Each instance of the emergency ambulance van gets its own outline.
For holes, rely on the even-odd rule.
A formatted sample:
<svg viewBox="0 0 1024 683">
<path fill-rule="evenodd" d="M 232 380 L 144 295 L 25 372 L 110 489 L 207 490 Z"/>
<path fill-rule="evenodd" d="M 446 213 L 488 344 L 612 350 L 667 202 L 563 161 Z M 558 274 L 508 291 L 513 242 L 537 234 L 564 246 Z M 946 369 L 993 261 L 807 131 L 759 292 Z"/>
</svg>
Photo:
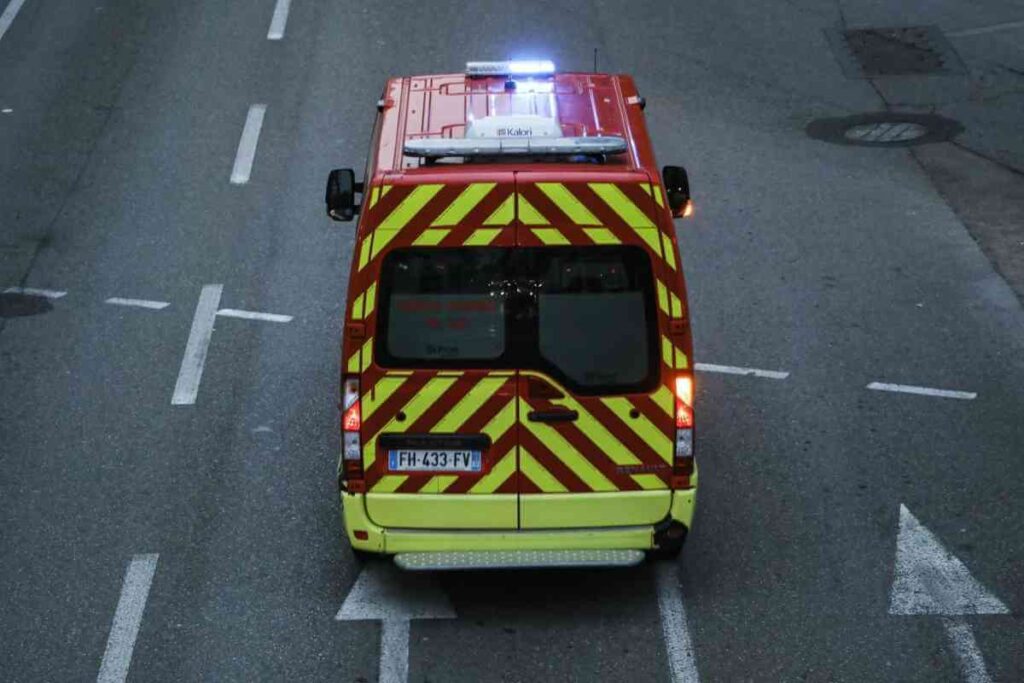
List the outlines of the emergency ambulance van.
<svg viewBox="0 0 1024 683">
<path fill-rule="evenodd" d="M 658 171 L 643 117 L 644 102 L 630 76 L 593 73 L 557 73 L 549 62 L 476 62 L 463 73 L 390 79 L 380 100 L 363 182 L 349 168 L 330 172 L 326 193 L 327 213 L 337 221 L 358 220 L 342 343 L 340 494 L 347 537 L 357 554 L 386 554 L 406 570 L 636 564 L 647 554 L 670 557 L 680 551 L 694 514 L 697 480 L 693 448 L 693 361 L 686 293 L 672 220 L 690 212 L 689 181 L 680 166 Z"/>
</svg>

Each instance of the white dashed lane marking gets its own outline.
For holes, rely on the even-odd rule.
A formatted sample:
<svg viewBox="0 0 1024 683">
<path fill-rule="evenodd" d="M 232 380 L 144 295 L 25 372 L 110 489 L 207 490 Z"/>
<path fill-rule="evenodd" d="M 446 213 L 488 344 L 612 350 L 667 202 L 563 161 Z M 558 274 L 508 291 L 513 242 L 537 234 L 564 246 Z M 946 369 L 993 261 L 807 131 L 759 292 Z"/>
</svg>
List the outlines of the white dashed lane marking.
<svg viewBox="0 0 1024 683">
<path fill-rule="evenodd" d="M 136 639 L 141 625 L 143 615 L 157 565 L 159 556 L 155 554 L 143 554 L 134 556 L 128 566 L 97 679 L 97 683 L 121 683 L 126 680 Z"/>
<path fill-rule="evenodd" d="M 263 104 L 253 104 L 249 109 L 240 139 L 232 172 L 230 182 L 237 185 L 248 183 L 250 178 L 255 158 L 258 143 L 267 107 Z"/>
<path fill-rule="evenodd" d="M 935 397 L 960 399 L 963 400 L 972 400 L 977 397 L 977 393 L 973 392 L 940 389 L 918 386 L 875 382 L 871 382 L 866 388 L 872 390 L 893 392 Z"/>
<path fill-rule="evenodd" d="M 739 375 L 779 380 L 785 379 L 789 376 L 788 372 L 768 370 L 753 368 L 731 366 L 702 363 L 696 363 L 694 367 L 697 371 Z"/>
<path fill-rule="evenodd" d="M 1 40 L 10 27 L 25 1 L 26 0 L 11 0 L 3 12 L 0 16 L 0 38 Z"/>
<path fill-rule="evenodd" d="M 172 405 L 191 405 L 195 402 L 213 330 L 214 322 L 223 289 L 222 284 L 211 284 L 203 287 L 200 295 L 172 399 Z"/>
<path fill-rule="evenodd" d="M 291 0 L 277 0 L 267 37 L 268 40 L 279 40 L 283 39 L 287 22 Z"/>
<path fill-rule="evenodd" d="M 140 299 L 116 297 L 112 297 L 105 300 L 105 303 L 115 305 L 144 308 L 154 310 L 161 310 L 168 307 L 171 303 L 167 302 Z"/>
<path fill-rule="evenodd" d="M 293 316 L 279 314 L 233 309 L 221 309 L 217 311 L 217 315 L 227 317 L 281 323 L 286 323 L 293 320 Z"/>
<path fill-rule="evenodd" d="M 4 290 L 4 293 L 11 294 L 21 294 L 56 299 L 64 297 L 67 293 L 66 291 L 33 288 L 21 287 L 9 287 Z"/>
</svg>

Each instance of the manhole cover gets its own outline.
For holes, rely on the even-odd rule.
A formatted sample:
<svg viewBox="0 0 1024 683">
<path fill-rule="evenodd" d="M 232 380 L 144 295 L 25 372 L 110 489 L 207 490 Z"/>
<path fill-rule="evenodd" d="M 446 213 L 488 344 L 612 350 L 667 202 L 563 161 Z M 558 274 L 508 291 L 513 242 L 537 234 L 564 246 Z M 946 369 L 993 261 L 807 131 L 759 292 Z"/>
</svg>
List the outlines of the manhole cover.
<svg viewBox="0 0 1024 683">
<path fill-rule="evenodd" d="M 940 29 L 934 26 L 910 26 L 906 27 L 866 28 L 843 30 L 835 29 L 826 31 L 835 53 L 847 75 L 855 78 L 912 75 L 942 75 L 952 73 L 964 73 L 963 65 L 952 46 L 945 38 Z"/>
<path fill-rule="evenodd" d="M 844 117 L 817 119 L 807 124 L 806 131 L 810 137 L 838 144 L 880 147 L 888 146 L 893 147 L 916 145 L 946 141 L 962 132 L 963 128 L 958 122 L 938 115 L 889 112 L 875 112 Z"/>
<path fill-rule="evenodd" d="M 48 312 L 53 308 L 49 300 L 44 297 L 15 293 L 0 293 L 0 318 L 8 318 L 30 316 Z"/>
</svg>

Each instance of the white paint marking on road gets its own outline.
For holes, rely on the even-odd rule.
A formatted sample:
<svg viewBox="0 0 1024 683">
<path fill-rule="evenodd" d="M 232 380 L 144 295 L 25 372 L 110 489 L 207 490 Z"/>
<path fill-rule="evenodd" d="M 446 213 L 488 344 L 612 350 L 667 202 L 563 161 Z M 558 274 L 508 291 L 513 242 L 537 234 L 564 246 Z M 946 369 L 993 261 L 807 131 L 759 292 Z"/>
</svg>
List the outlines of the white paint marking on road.
<svg viewBox="0 0 1024 683">
<path fill-rule="evenodd" d="M 991 683 L 992 681 L 970 625 L 961 617 L 959 618 L 944 618 L 943 623 L 951 647 L 956 655 L 963 680 L 969 683 Z"/>
<path fill-rule="evenodd" d="M 20 287 L 10 287 L 4 290 L 4 293 L 22 294 L 26 295 L 43 297 L 53 299 L 58 299 L 63 297 L 68 293 L 65 291 Z"/>
<path fill-rule="evenodd" d="M 889 614 L 910 615 L 926 614 L 952 616 L 967 614 L 1008 614 L 1007 607 L 972 576 L 964 564 L 954 555 L 948 551 L 932 532 L 922 525 L 908 509 L 901 504 L 895 563 L 895 575 L 890 598 Z"/>
<path fill-rule="evenodd" d="M 277 0 L 269 30 L 267 36 L 267 40 L 281 40 L 284 36 L 291 0 Z"/>
<path fill-rule="evenodd" d="M 111 297 L 104 301 L 108 304 L 144 308 L 154 310 L 161 310 L 169 306 L 170 302 L 129 298 Z"/>
<path fill-rule="evenodd" d="M 1012 21 L 987 26 L 948 32 L 944 34 L 951 37 L 963 37 L 968 36 L 981 35 L 1000 31 L 1024 28 L 1024 21 Z"/>
<path fill-rule="evenodd" d="M 97 679 L 97 683 L 121 683 L 126 680 L 135 643 L 140 627 L 149 592 L 157 566 L 158 554 L 142 554 L 134 556 L 128 566 Z"/>
<path fill-rule="evenodd" d="M 872 382 L 867 385 L 867 389 L 873 390 L 894 392 L 936 397 L 961 399 L 962 400 L 972 400 L 977 397 L 977 393 L 961 391 L 939 389 L 917 386 L 876 382 Z"/>
<path fill-rule="evenodd" d="M 450 619 L 456 616 L 447 597 L 430 574 L 401 572 L 393 563 L 380 562 L 367 565 L 362 571 L 335 617 L 339 621 L 381 620 L 382 624 L 379 669 L 379 682 L 384 683 L 406 683 L 408 678 L 410 621 L 414 619 Z"/>
<path fill-rule="evenodd" d="M 226 317 L 282 323 L 286 323 L 292 321 L 293 317 L 288 315 L 258 312 L 235 309 L 221 309 L 217 311 L 217 315 Z"/>
<path fill-rule="evenodd" d="M 10 27 L 25 1 L 26 0 L 11 0 L 3 12 L 0 16 L 0 38 L 1 40 Z"/>
<path fill-rule="evenodd" d="M 259 138 L 266 110 L 266 105 L 260 104 L 253 104 L 249 109 L 240 139 L 230 180 L 231 184 L 245 184 L 249 182 L 254 161 Z"/>
<path fill-rule="evenodd" d="M 6 114 L 10 114 L 14 112 L 12 108 L 2 108 L 4 109 L 0 109 L 0 113 Z"/>
<path fill-rule="evenodd" d="M 946 633 L 958 662 L 963 679 L 971 683 L 987 683 L 991 681 L 971 628 L 962 617 L 969 614 L 1009 614 L 1007 606 L 972 576 L 966 566 L 954 555 L 948 551 L 934 534 L 920 523 L 907 507 L 901 504 L 893 583 L 890 596 L 889 614 L 898 615 L 941 615 Z"/>
<path fill-rule="evenodd" d="M 223 287 L 221 284 L 211 284 L 203 287 L 197 304 L 191 329 L 171 402 L 174 405 L 191 405 L 195 403 Z"/>
<path fill-rule="evenodd" d="M 696 683 L 699 679 L 695 652 L 691 636 L 688 628 L 682 592 L 678 581 L 676 564 L 668 562 L 659 562 L 656 568 L 657 594 L 663 634 L 673 683 Z"/>
<path fill-rule="evenodd" d="M 766 370 L 751 368 L 701 363 L 696 363 L 694 367 L 698 371 L 749 376 L 779 380 L 785 379 L 789 376 L 789 372 Z"/>
</svg>

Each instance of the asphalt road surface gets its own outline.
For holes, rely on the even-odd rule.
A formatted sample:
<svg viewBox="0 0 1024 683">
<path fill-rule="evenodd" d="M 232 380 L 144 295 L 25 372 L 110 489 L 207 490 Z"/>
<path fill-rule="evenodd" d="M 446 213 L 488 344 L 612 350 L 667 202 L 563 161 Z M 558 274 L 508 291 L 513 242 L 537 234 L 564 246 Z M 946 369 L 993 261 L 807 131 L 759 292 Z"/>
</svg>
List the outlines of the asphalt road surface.
<svg viewBox="0 0 1024 683">
<path fill-rule="evenodd" d="M 457 71 L 466 60 L 544 55 L 564 69 L 598 69 L 633 73 L 641 89 L 660 162 L 688 166 L 696 200 L 696 217 L 677 224 L 691 296 L 697 362 L 701 499 L 694 531 L 679 563 L 628 570 L 438 575 L 430 588 L 450 609 L 449 619 L 414 619 L 409 627 L 408 678 L 413 681 L 662 680 L 1016 681 L 1024 672 L 1024 309 L 948 197 L 911 150 L 832 145 L 806 136 L 807 121 L 919 101 L 946 81 L 848 78 L 833 53 L 825 28 L 935 24 L 947 31 L 996 27 L 949 38 L 971 69 L 987 54 L 1021 70 L 1024 10 L 1017 4 L 822 2 L 355 2 L 319 0 L 0 0 L 0 290 L 8 290 L 0 332 L 0 677 L 6 680 L 375 680 L 381 670 L 381 621 L 334 619 L 362 569 L 342 538 L 335 483 L 339 341 L 354 228 L 323 216 L 323 181 L 331 167 L 362 167 L 378 94 L 389 75 Z M 1015 160 L 1021 82 L 996 96 L 946 102 L 967 128 L 961 141 L 1008 168 Z M 190 333 L 214 321 L 202 373 L 179 379 Z M 949 395 L 868 389 L 874 382 L 959 392 Z M 715 365 L 775 371 L 769 376 L 727 374 Z"/>
</svg>

